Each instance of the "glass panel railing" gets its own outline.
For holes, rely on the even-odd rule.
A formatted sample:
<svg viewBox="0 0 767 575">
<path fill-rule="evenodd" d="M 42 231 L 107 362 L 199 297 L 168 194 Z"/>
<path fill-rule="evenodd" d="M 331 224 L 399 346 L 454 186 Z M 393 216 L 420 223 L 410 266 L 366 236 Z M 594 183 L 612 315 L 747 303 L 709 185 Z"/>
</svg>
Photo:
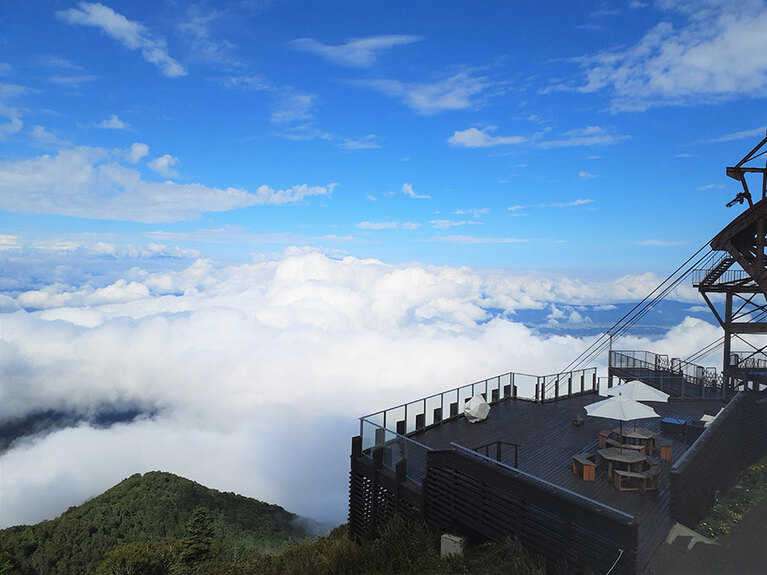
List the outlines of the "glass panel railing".
<svg viewBox="0 0 767 575">
<path fill-rule="evenodd" d="M 500 399 L 507 399 L 513 396 L 512 380 L 512 374 L 506 374 L 499 376 Z"/>
<path fill-rule="evenodd" d="M 376 460 L 373 453 L 380 448 L 381 466 L 395 473 L 399 464 L 404 461 L 407 479 L 415 482 L 420 485 L 426 473 L 427 455 L 429 448 L 409 438 L 367 421 L 363 418 L 361 422 L 362 450 L 363 456 Z"/>
<path fill-rule="evenodd" d="M 406 424 L 405 433 L 408 434 L 424 427 L 425 421 L 425 400 L 419 400 L 414 402 L 413 402 L 406 405 Z"/>
<path fill-rule="evenodd" d="M 399 427 L 399 431 L 404 432 L 405 410 L 406 412 L 405 406 L 403 405 L 386 410 L 385 415 L 385 428 L 391 431 L 397 432 Z"/>
<path fill-rule="evenodd" d="M 517 389 L 517 397 L 533 400 L 536 399 L 536 387 L 538 383 L 538 377 L 526 374 L 514 374 L 514 384 Z"/>
<path fill-rule="evenodd" d="M 441 421 L 445 417 L 443 403 L 444 394 L 439 394 L 441 395 L 431 396 L 425 400 L 425 410 L 426 408 L 425 424 L 427 427 L 432 425 L 436 422 Z"/>
</svg>

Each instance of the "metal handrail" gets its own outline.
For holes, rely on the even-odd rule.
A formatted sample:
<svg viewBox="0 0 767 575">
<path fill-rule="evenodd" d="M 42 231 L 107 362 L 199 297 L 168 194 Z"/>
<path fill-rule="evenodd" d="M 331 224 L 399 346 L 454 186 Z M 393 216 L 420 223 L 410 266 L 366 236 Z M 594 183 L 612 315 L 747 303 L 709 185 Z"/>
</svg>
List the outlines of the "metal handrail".
<svg viewBox="0 0 767 575">
<path fill-rule="evenodd" d="M 496 454 L 495 461 L 502 461 L 502 446 L 505 445 L 514 447 L 514 468 L 518 468 L 518 450 L 521 445 L 519 444 L 499 440 L 474 448 L 473 451 L 480 452 L 483 448 L 485 451 L 485 456 L 489 456 L 489 449 L 492 445 L 496 445 Z"/>
<path fill-rule="evenodd" d="M 504 463 L 485 456 L 457 443 L 451 442 L 451 447 L 470 456 L 484 460 L 492 465 L 500 467 L 518 477 L 525 478 L 526 480 L 539 485 L 554 493 L 561 494 L 573 501 L 587 504 L 598 509 L 603 510 L 618 517 L 622 520 L 635 523 L 635 516 L 588 497 L 564 487 L 553 483 L 542 478 L 512 467 Z"/>
</svg>

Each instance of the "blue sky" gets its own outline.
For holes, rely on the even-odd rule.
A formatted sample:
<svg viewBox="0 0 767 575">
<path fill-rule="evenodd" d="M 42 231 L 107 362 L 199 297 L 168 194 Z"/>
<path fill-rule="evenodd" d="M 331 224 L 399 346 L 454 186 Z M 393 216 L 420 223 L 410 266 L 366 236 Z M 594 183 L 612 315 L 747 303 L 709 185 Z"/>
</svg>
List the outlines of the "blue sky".
<svg viewBox="0 0 767 575">
<path fill-rule="evenodd" d="M 246 260 L 251 253 L 279 251 L 290 245 L 309 245 L 334 253 L 384 260 L 484 267 L 663 271 L 674 268 L 736 214 L 723 206 L 739 189 L 723 175 L 765 132 L 767 8 L 761 1 L 510 3 L 506 2 L 216 2 L 17 2 L 3 9 L 0 51 L 0 212 L 5 244 L 12 247 L 161 245 L 223 260 Z"/>
<path fill-rule="evenodd" d="M 338 524 L 346 518 L 349 438 L 359 431 L 358 416 L 509 371 L 544 375 L 562 370 L 602 332 L 744 209 L 724 207 L 741 188 L 724 173 L 764 137 L 767 87 L 767 4 L 763 1 L 489 2 L 426 1 L 189 3 L 175 0 L 90 2 L 5 2 L 0 13 L 0 422 L 55 411 L 78 423 L 19 439 L 0 455 L 0 527 L 49 519 L 135 473 L 162 468 L 219 489 L 274 502 L 303 515 Z M 698 293 L 686 282 L 614 346 L 687 357 L 722 335 Z M 109 427 L 91 424 L 102 413 L 140 413 Z M 594 360 L 603 377 L 607 358 Z M 720 364 L 717 351 L 703 365 Z"/>
</svg>

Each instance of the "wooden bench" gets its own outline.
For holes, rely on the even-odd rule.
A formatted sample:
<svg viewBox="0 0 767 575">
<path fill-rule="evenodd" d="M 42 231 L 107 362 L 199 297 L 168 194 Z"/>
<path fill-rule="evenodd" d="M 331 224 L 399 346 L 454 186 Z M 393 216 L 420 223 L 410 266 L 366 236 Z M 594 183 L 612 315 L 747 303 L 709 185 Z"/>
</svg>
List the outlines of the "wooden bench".
<svg viewBox="0 0 767 575">
<path fill-rule="evenodd" d="M 660 470 L 657 468 L 651 469 L 643 472 L 642 475 L 645 477 L 644 490 L 656 490 L 659 488 Z"/>
<path fill-rule="evenodd" d="M 608 429 L 604 429 L 599 432 L 599 443 L 600 449 L 607 447 L 606 443 L 612 434 L 612 430 Z"/>
<path fill-rule="evenodd" d="M 608 446 L 624 449 L 628 449 L 637 451 L 642 454 L 646 454 L 646 449 L 645 445 L 639 445 L 623 443 L 623 444 L 616 440 L 608 437 L 605 441 L 607 447 Z"/>
<path fill-rule="evenodd" d="M 574 456 L 572 460 L 572 470 L 574 474 L 580 476 L 585 481 L 595 481 L 596 473 L 596 453 L 581 453 Z"/>
<path fill-rule="evenodd" d="M 642 473 L 619 470 L 613 470 L 614 487 L 620 491 L 642 491 L 642 485 L 644 482 L 644 476 Z"/>
<path fill-rule="evenodd" d="M 660 471 L 657 469 L 652 469 L 642 472 L 634 472 L 619 470 L 614 470 L 613 473 L 615 488 L 621 491 L 638 491 L 642 493 L 648 490 L 657 490 L 659 486 Z"/>
</svg>

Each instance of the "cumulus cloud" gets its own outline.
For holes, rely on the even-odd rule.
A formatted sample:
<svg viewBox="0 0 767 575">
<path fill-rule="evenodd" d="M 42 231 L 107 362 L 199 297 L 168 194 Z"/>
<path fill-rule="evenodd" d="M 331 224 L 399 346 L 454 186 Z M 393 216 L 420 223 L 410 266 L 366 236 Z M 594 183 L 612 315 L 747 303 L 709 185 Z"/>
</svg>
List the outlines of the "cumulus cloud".
<svg viewBox="0 0 767 575">
<path fill-rule="evenodd" d="M 491 129 L 480 130 L 476 128 L 471 128 L 461 131 L 455 131 L 453 135 L 447 140 L 451 145 L 459 147 L 477 148 L 490 147 L 502 145 L 517 144 L 524 142 L 525 138 L 518 136 L 494 136 L 488 133 Z"/>
<path fill-rule="evenodd" d="M 421 37 L 410 35 L 382 35 L 363 38 L 354 38 L 341 45 L 328 45 L 311 38 L 301 38 L 290 42 L 291 46 L 298 50 L 314 53 L 332 63 L 345 66 L 360 67 L 368 67 L 373 65 L 382 52 L 394 47 L 419 41 Z"/>
<path fill-rule="evenodd" d="M 569 337 L 539 337 L 517 322 L 489 315 L 488 309 L 546 308 L 553 301 L 630 301 L 659 279 L 650 274 L 594 283 L 568 279 L 413 264 L 392 266 L 373 259 L 331 258 L 312 250 L 290 249 L 281 257 L 225 267 L 201 259 L 185 269 L 150 272 L 133 267 L 123 278 L 97 286 L 89 278 L 76 285 L 51 284 L 19 293 L 5 310 L 3 338 L 0 342 L 0 367 L 9 376 L 0 383 L 0 417 L 12 417 L 44 409 L 90 410 L 117 402 L 144 405 L 154 416 L 100 430 L 85 424 L 22 441 L 0 457 L 2 468 L 0 510 L 3 526 L 47 519 L 135 472 L 164 468 L 220 489 L 231 490 L 278 503 L 307 516 L 341 522 L 346 511 L 349 436 L 357 432 L 357 415 L 512 369 L 536 374 L 554 363 L 565 365 L 587 342 Z M 689 331 L 709 333 L 709 324 L 688 322 L 661 342 L 679 356 L 694 350 Z M 549 306 L 552 319 L 577 323 L 585 320 L 573 306 Z M 641 339 L 628 342 L 639 350 L 651 344 Z"/>
<path fill-rule="evenodd" d="M 173 167 L 179 163 L 179 159 L 169 154 L 165 154 L 158 157 L 148 163 L 148 167 L 152 170 L 161 175 L 168 178 L 175 178 L 179 175 L 178 171 Z"/>
<path fill-rule="evenodd" d="M 165 40 L 155 36 L 141 23 L 130 20 L 106 6 L 99 3 L 79 2 L 76 8 L 58 11 L 56 15 L 63 21 L 69 24 L 85 25 L 98 28 L 106 35 L 119 42 L 127 49 L 140 51 L 144 59 L 158 67 L 165 77 L 178 77 L 186 74 L 184 67 L 169 55 Z"/>
<path fill-rule="evenodd" d="M 578 89 L 584 92 L 608 90 L 614 111 L 641 111 L 653 106 L 709 103 L 746 97 L 759 98 L 767 94 L 767 37 L 763 32 L 767 26 L 767 5 L 761 1 L 692 0 L 688 2 L 659 2 L 667 17 L 651 29 L 634 45 L 582 59 L 587 81 Z"/>
<path fill-rule="evenodd" d="M 24 213 L 49 213 L 81 217 L 150 222 L 167 222 L 195 219 L 205 212 L 219 212 L 265 204 L 285 204 L 299 202 L 310 196 L 329 196 L 336 184 L 324 186 L 297 185 L 277 191 L 263 184 L 253 192 L 237 188 L 218 189 L 196 183 L 180 184 L 171 181 L 153 182 L 144 180 L 139 171 L 121 164 L 119 160 L 127 155 L 132 162 L 148 153 L 148 148 L 134 144 L 129 151 L 110 152 L 102 148 L 82 147 L 61 150 L 55 155 L 46 155 L 24 160 L 0 162 L 0 209 Z M 164 156 L 154 161 L 154 169 L 165 170 L 167 175 L 175 160 L 172 156 Z"/>
<path fill-rule="evenodd" d="M 546 309 L 560 321 L 577 321 L 578 303 L 636 301 L 659 282 L 653 274 L 595 281 L 415 264 L 389 265 L 372 259 L 334 258 L 313 250 L 293 248 L 278 257 L 225 266 L 201 259 L 182 269 L 149 270 L 130 265 L 119 279 L 97 283 L 89 273 L 68 284 L 52 283 L 21 291 L 3 301 L 3 336 L 0 340 L 0 418 L 11 418 L 51 408 L 89 414 L 104 405 L 141 405 L 150 415 L 106 429 L 83 425 L 21 440 L 0 457 L 0 527 L 52 517 L 133 473 L 158 468 L 181 474 L 208 485 L 264 499 L 320 520 L 343 521 L 346 511 L 349 439 L 358 431 L 357 416 L 509 370 L 531 373 L 551 372 L 577 355 L 590 341 L 570 337 L 537 335 L 507 315 L 517 309 Z M 718 329 L 702 321 L 689 319 L 658 343 L 639 338 L 626 339 L 627 349 L 655 349 L 681 358 L 714 339 Z M 698 297 L 691 288 L 680 297 Z"/>
<path fill-rule="evenodd" d="M 402 193 L 412 198 L 417 199 L 427 199 L 431 196 L 416 193 L 411 183 L 404 183 L 402 186 Z"/>
<path fill-rule="evenodd" d="M 130 125 L 121 120 L 117 115 L 111 114 L 109 118 L 101 121 L 96 126 L 103 129 L 122 130 L 130 129 Z"/>
<path fill-rule="evenodd" d="M 148 155 L 149 151 L 149 147 L 145 144 L 141 143 L 133 143 L 130 148 L 127 156 L 130 163 L 134 164 L 138 162 L 143 158 Z"/>
<path fill-rule="evenodd" d="M 419 82 L 410 83 L 392 79 L 382 79 L 360 80 L 353 82 L 358 85 L 368 87 L 398 100 L 418 113 L 424 115 L 432 115 L 447 111 L 466 109 L 478 106 L 481 102 L 481 95 L 494 85 L 486 76 L 474 76 L 467 72 L 460 72 L 446 78 L 429 83 Z"/>
</svg>

